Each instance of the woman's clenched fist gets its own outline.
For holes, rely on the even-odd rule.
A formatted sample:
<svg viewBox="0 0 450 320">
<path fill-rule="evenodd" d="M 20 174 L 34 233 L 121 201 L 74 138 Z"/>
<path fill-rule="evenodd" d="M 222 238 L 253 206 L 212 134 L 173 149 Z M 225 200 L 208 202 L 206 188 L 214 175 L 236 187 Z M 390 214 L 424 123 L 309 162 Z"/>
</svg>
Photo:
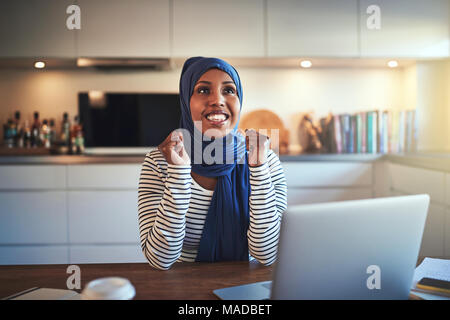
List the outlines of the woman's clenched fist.
<svg viewBox="0 0 450 320">
<path fill-rule="evenodd" d="M 163 154 L 168 164 L 179 165 L 190 165 L 191 163 L 189 156 L 184 147 L 183 140 L 183 135 L 181 131 L 175 130 L 158 146 L 159 151 Z"/>
<path fill-rule="evenodd" d="M 269 137 L 260 133 L 253 129 L 245 130 L 246 143 L 246 147 L 249 152 L 248 157 L 249 166 L 259 166 L 267 161 L 268 152 L 270 148 L 270 141 Z"/>
</svg>

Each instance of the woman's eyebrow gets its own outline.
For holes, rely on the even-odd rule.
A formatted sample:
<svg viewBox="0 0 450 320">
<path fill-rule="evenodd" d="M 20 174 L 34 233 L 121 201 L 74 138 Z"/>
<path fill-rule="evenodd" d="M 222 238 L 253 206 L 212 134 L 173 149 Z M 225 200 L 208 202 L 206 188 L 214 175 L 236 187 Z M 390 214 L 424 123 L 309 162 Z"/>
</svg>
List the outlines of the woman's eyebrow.
<svg viewBox="0 0 450 320">
<path fill-rule="evenodd" d="M 203 81 L 198 81 L 197 84 L 203 83 L 210 84 L 212 83 L 210 81 L 206 81 L 202 80 Z M 228 83 L 233 84 L 235 83 L 232 81 L 225 81 L 221 83 L 224 84 L 230 84 Z"/>
</svg>

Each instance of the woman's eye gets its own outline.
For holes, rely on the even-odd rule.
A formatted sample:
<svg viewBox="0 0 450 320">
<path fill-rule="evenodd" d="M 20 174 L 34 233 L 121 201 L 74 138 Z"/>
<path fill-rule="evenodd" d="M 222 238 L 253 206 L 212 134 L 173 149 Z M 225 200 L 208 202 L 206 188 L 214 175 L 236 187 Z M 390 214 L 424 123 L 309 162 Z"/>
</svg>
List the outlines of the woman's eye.
<svg viewBox="0 0 450 320">
<path fill-rule="evenodd" d="M 200 87 L 197 89 L 197 93 L 203 93 L 209 90 L 208 88 L 204 87 Z"/>
<path fill-rule="evenodd" d="M 230 87 L 229 87 L 224 90 L 228 93 L 229 93 L 233 94 L 235 92 L 234 88 Z"/>
</svg>

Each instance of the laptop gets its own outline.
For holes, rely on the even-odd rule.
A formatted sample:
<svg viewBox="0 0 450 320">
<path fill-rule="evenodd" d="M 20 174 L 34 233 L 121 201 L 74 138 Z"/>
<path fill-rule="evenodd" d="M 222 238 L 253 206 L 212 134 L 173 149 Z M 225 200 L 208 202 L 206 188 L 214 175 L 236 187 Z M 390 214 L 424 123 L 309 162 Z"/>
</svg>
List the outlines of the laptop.
<svg viewBox="0 0 450 320">
<path fill-rule="evenodd" d="M 408 299 L 421 243 L 430 199 L 428 194 L 416 195 L 290 206 L 284 214 L 282 219 L 277 261 L 274 266 L 273 280 L 214 290 L 214 294 L 223 300 L 300 299 L 319 300 L 332 299 L 355 299 L 359 300 L 374 299 Z"/>
</svg>

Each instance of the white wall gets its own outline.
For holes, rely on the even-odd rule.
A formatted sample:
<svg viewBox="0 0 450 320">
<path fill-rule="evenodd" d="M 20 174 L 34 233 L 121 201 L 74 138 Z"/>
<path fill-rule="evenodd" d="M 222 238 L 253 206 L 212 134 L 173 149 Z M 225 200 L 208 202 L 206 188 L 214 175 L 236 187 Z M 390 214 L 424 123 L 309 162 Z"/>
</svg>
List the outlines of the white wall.
<svg viewBox="0 0 450 320">
<path fill-rule="evenodd" d="M 396 109 L 408 107 L 413 102 L 405 98 L 405 72 L 401 69 L 373 68 L 317 68 L 308 69 L 292 68 L 242 67 L 236 66 L 240 74 L 243 85 L 244 99 L 244 112 L 260 108 L 270 109 L 279 115 L 291 131 L 291 144 L 297 143 L 296 130 L 300 113 L 313 110 L 318 118 L 330 112 L 336 113 L 353 112 L 376 109 Z M 72 119 L 77 112 L 77 93 L 81 91 L 96 90 L 131 92 L 178 92 L 180 68 L 171 71 L 114 71 L 104 72 L 89 70 L 45 70 L 3 69 L 0 74 L 0 123 L 4 123 L 8 117 L 13 117 L 14 110 L 21 109 L 23 118 L 32 119 L 33 111 L 40 110 L 41 119 L 54 117 L 59 125 L 63 112 L 68 111 Z"/>
<path fill-rule="evenodd" d="M 422 61 L 417 63 L 417 115 L 419 120 L 418 125 L 418 151 L 450 151 L 450 95 L 449 91 L 450 87 L 450 61 L 441 60 L 443 61 Z"/>
</svg>

